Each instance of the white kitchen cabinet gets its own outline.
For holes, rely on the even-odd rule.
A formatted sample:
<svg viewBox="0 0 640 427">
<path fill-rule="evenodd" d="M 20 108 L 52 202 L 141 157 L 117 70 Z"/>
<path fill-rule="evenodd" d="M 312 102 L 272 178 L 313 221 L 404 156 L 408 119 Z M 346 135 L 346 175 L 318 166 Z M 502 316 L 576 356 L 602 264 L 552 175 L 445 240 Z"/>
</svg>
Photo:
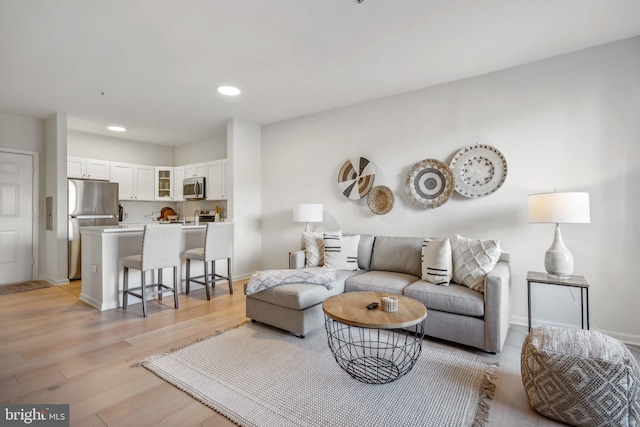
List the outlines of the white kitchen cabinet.
<svg viewBox="0 0 640 427">
<path fill-rule="evenodd" d="M 91 159 L 75 157 L 67 157 L 67 174 L 68 178 L 76 178 L 100 180 L 110 180 L 110 174 L 111 170 L 109 161 Z"/>
<path fill-rule="evenodd" d="M 206 164 L 204 163 L 200 163 L 196 164 L 193 164 L 184 166 L 185 170 L 185 178 L 198 177 L 205 177 L 206 175 Z"/>
<path fill-rule="evenodd" d="M 127 200 L 150 201 L 154 200 L 154 193 L 155 181 L 154 179 L 155 171 L 154 167 L 150 166 L 115 162 L 111 162 L 111 181 L 119 183 L 119 200 Z"/>
<path fill-rule="evenodd" d="M 174 176 L 173 180 L 174 184 L 174 188 L 173 192 L 175 201 L 184 201 L 183 192 L 183 182 L 185 178 L 185 166 L 174 167 Z"/>
<path fill-rule="evenodd" d="M 206 200 L 227 200 L 226 181 L 225 177 L 226 175 L 226 171 L 227 159 L 223 159 L 219 160 L 213 161 L 206 163 Z"/>
<path fill-rule="evenodd" d="M 159 167 L 155 166 L 155 175 L 154 200 L 163 200 L 174 201 L 174 167 Z"/>
</svg>

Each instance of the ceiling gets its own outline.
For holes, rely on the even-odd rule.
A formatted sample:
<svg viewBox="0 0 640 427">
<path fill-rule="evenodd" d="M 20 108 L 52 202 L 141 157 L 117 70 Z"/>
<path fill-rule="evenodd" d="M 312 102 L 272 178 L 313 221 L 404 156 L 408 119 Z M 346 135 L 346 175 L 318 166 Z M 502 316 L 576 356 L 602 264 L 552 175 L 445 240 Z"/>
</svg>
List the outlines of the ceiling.
<svg viewBox="0 0 640 427">
<path fill-rule="evenodd" d="M 483 74 L 630 37 L 640 35 L 640 0 L 365 0 L 360 4 L 353 0 L 0 0 L 0 112 L 44 119 L 57 112 L 67 113 L 69 129 L 125 138 L 138 141 L 175 146 L 224 134 L 226 122 L 230 117 L 266 124 Z M 234 99 L 218 94 L 215 89 L 222 84 L 239 86 L 243 93 Z M 115 134 L 105 129 L 110 123 L 127 127 L 126 134 Z"/>
</svg>

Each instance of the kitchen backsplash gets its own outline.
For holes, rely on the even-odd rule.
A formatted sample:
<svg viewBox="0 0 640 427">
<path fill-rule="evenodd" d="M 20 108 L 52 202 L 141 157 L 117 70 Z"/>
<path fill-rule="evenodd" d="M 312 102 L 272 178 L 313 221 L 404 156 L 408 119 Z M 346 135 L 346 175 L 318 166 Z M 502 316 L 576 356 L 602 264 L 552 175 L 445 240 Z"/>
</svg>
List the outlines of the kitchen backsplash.
<svg viewBox="0 0 640 427">
<path fill-rule="evenodd" d="M 123 207 L 126 217 L 122 222 L 125 223 L 145 223 L 157 220 L 163 207 L 171 207 L 178 215 L 182 216 L 182 210 L 186 211 L 187 220 L 192 220 L 196 210 L 215 210 L 216 206 L 220 206 L 221 210 L 221 218 L 227 218 L 227 201 L 201 201 L 176 202 L 167 202 L 159 201 L 155 202 L 143 201 L 119 201 Z"/>
</svg>

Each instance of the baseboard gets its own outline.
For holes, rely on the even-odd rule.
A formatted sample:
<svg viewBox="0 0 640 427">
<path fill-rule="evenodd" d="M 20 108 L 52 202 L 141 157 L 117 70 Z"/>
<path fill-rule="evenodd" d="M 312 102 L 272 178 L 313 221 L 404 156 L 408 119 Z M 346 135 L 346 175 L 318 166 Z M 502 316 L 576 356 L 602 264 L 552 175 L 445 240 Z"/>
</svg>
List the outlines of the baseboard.
<svg viewBox="0 0 640 427">
<path fill-rule="evenodd" d="M 639 346 L 640 344 L 640 335 L 629 334 L 612 331 L 604 330 L 590 324 L 592 330 L 598 331 L 621 341 L 625 344 Z M 570 328 L 575 328 L 577 325 L 548 322 L 541 321 L 540 319 L 532 319 L 533 325 L 546 324 L 552 326 Z M 511 316 L 511 324 L 528 327 L 528 318 L 520 316 Z"/>
<path fill-rule="evenodd" d="M 38 280 L 43 280 L 53 285 L 66 285 L 70 283 L 68 279 L 69 278 L 63 279 L 55 279 L 46 275 L 40 275 Z"/>
<path fill-rule="evenodd" d="M 246 274 L 242 274 L 235 276 L 234 276 L 231 278 L 235 281 L 242 280 L 250 278 L 253 273 L 244 273 Z"/>
</svg>

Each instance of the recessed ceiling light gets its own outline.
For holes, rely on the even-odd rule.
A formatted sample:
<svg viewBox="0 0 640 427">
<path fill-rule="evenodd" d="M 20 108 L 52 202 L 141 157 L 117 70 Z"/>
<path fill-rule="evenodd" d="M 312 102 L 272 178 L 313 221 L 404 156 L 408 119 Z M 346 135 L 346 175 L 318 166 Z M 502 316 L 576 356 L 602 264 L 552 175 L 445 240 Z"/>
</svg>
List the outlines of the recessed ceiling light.
<svg viewBox="0 0 640 427">
<path fill-rule="evenodd" d="M 126 128 L 120 126 L 110 125 L 112 126 L 108 126 L 107 129 L 116 132 L 125 132 L 126 130 Z"/>
<path fill-rule="evenodd" d="M 221 86 L 217 88 L 217 89 L 219 93 L 230 96 L 236 96 L 240 94 L 241 92 L 238 88 L 231 86 Z"/>
</svg>

